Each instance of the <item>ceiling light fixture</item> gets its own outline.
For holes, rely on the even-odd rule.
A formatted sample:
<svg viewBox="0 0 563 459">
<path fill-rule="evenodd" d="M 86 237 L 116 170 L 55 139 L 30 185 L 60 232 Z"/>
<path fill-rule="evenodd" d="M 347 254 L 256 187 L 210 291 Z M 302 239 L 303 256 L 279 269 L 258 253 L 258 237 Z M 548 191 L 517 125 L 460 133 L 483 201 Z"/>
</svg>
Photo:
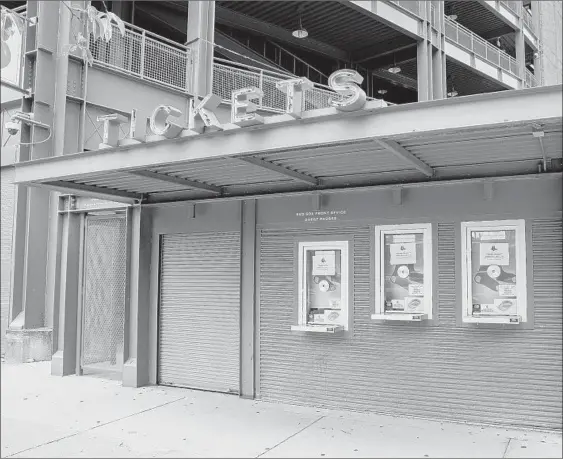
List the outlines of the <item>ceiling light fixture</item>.
<svg viewBox="0 0 563 459">
<path fill-rule="evenodd" d="M 308 33 L 306 29 L 302 26 L 302 18 L 303 6 L 301 3 L 298 8 L 298 28 L 292 32 L 292 35 L 297 38 L 302 39 L 307 37 Z"/>
<path fill-rule="evenodd" d="M 379 89 L 377 92 L 378 94 L 385 95 L 388 91 L 385 89 Z"/>
<path fill-rule="evenodd" d="M 447 93 L 447 96 L 451 98 L 451 97 L 455 97 L 458 96 L 458 93 L 453 86 L 452 87 L 451 91 Z"/>
<path fill-rule="evenodd" d="M 394 54 L 394 62 L 393 67 L 389 68 L 388 71 L 393 74 L 396 74 L 401 72 L 401 68 L 400 67 L 396 65 L 395 56 Z"/>
<path fill-rule="evenodd" d="M 456 21 L 458 17 L 456 14 L 450 14 L 452 15 L 448 15 L 447 18 L 453 21 Z"/>
</svg>

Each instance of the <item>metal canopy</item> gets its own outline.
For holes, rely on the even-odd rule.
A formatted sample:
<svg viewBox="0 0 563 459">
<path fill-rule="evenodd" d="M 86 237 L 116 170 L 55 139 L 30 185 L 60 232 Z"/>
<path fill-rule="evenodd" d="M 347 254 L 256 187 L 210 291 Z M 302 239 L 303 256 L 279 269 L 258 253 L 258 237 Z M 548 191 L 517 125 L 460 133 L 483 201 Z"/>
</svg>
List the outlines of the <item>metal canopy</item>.
<svg viewBox="0 0 563 459">
<path fill-rule="evenodd" d="M 257 128 L 245 128 L 198 136 L 31 161 L 16 165 L 16 182 L 84 195 L 101 196 L 111 200 L 154 202 L 207 199 L 341 188 L 513 175 L 536 174 L 545 154 L 548 160 L 562 157 L 561 86 L 496 93 L 373 109 L 347 114 L 324 111 L 324 117 L 310 111 L 304 119 L 265 124 Z M 541 145 L 532 133 L 539 128 L 545 133 Z"/>
</svg>

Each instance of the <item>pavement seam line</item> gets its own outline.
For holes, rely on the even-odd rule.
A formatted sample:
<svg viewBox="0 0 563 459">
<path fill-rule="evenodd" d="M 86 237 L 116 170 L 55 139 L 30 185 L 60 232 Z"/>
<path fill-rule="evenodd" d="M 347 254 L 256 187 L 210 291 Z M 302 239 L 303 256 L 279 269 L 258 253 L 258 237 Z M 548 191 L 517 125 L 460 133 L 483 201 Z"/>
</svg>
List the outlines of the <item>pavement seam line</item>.
<svg viewBox="0 0 563 459">
<path fill-rule="evenodd" d="M 508 448 L 512 439 L 512 437 L 509 437 L 508 440 L 507 444 L 503 453 L 502 459 L 503 458 L 507 457 L 506 456 L 506 454 L 508 450 Z"/>
<path fill-rule="evenodd" d="M 143 410 L 135 413 L 100 424 L 91 427 L 83 430 L 78 431 L 73 433 L 38 445 L 4 456 L 5 458 L 12 457 L 19 454 L 32 450 L 54 443 L 70 438 L 110 424 L 159 408 L 179 401 L 187 398 L 185 396 L 180 398 L 152 407 Z"/>
<path fill-rule="evenodd" d="M 274 449 L 302 432 L 321 420 L 327 416 L 323 415 L 306 426 L 304 427 L 300 430 L 289 436 L 275 445 L 271 448 L 267 449 L 263 452 L 259 454 L 259 455 L 255 457 L 258 458 Z"/>
</svg>

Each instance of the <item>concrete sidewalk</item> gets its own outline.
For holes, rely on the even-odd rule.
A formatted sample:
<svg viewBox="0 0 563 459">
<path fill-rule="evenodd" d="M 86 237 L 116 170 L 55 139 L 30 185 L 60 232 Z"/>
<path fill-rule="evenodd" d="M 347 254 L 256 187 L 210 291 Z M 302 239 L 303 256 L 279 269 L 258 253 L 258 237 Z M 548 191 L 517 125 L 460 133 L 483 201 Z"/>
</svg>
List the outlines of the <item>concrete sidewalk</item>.
<svg viewBox="0 0 563 459">
<path fill-rule="evenodd" d="M 2 364 L 1 411 L 1 457 L 327 457 L 484 457 L 488 458 L 543 457 L 561 458 L 562 439 L 560 434 L 475 426 L 336 411 L 244 400 L 234 396 L 163 387 L 122 388 L 120 382 L 89 376 L 50 377 L 50 362 L 14 365 Z"/>
</svg>

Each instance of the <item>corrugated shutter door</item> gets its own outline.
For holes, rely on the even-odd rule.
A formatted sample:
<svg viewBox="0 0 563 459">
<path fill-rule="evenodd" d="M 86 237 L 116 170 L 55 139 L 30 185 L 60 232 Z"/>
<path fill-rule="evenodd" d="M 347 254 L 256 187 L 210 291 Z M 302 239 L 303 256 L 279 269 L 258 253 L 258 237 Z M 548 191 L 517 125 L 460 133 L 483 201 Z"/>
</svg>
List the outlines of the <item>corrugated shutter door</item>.
<svg viewBox="0 0 563 459">
<path fill-rule="evenodd" d="M 161 245 L 161 268 L 159 326 L 159 383 L 227 393 L 239 393 L 240 329 L 240 234 L 236 232 L 204 233 L 163 235 Z"/>
<path fill-rule="evenodd" d="M 12 244 L 14 213 L 15 191 L 15 185 L 13 184 L 14 172 L 14 167 L 1 168 L 0 184 L 1 182 L 1 232 L 0 253 L 1 259 L 0 274 L 1 278 L 0 285 L 0 331 L 1 335 L 0 344 L 2 356 L 5 352 L 5 334 L 8 324 L 8 318 L 10 305 L 11 283 L 11 276 Z"/>
<path fill-rule="evenodd" d="M 463 328 L 456 326 L 455 314 L 460 302 L 456 295 L 456 253 L 455 232 L 459 223 L 439 223 L 432 228 L 438 232 L 438 272 L 434 274 L 434 282 L 438 284 L 439 326 L 417 327 L 377 323 L 370 318 L 372 306 L 370 293 L 373 283 L 370 277 L 371 231 L 369 227 L 297 230 L 266 229 L 261 231 L 260 262 L 260 376 L 258 397 L 267 400 L 337 408 L 473 422 L 561 429 L 561 416 L 562 248 L 561 220 L 527 221 L 532 228 L 532 244 L 535 278 L 527 285 L 534 292 L 535 326 L 531 330 Z M 336 240 L 334 234 L 354 236 L 350 255 L 353 260 L 353 304 L 350 311 L 353 323 L 350 336 L 296 333 L 291 331 L 296 285 L 294 266 L 295 240 L 313 236 Z"/>
</svg>

